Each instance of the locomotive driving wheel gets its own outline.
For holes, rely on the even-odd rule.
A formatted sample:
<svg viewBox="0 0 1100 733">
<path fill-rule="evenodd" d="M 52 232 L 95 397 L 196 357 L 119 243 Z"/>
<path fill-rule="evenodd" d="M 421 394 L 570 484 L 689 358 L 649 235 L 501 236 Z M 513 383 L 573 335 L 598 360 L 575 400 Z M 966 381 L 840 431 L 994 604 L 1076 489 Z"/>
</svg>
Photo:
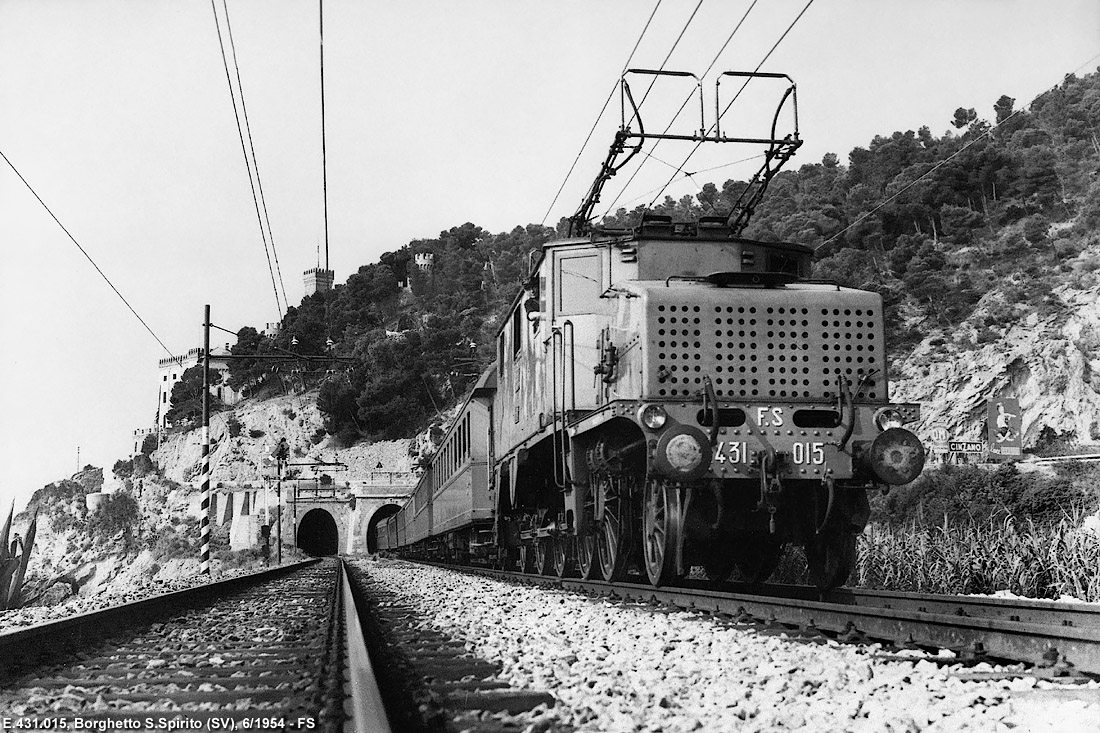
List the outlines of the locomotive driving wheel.
<svg viewBox="0 0 1100 733">
<path fill-rule="evenodd" d="M 582 579 L 587 580 L 596 579 L 599 569 L 596 548 L 597 542 L 595 522 L 593 518 L 595 501 L 590 494 L 585 506 L 585 513 L 587 530 L 582 534 L 577 535 L 575 544 L 578 570 Z"/>
<path fill-rule="evenodd" d="M 680 545 L 683 529 L 682 492 L 665 481 L 649 479 L 645 483 L 642 539 L 644 563 L 650 583 L 655 586 L 667 585 L 680 578 L 677 560 L 677 549 Z"/>
<path fill-rule="evenodd" d="M 574 575 L 573 558 L 573 542 L 571 537 L 564 535 L 560 535 L 550 539 L 551 561 L 553 569 L 553 574 L 560 578 L 568 577 Z"/>
<path fill-rule="evenodd" d="M 602 474 L 597 479 L 597 490 L 604 493 L 603 503 L 604 509 L 595 533 L 595 549 L 599 573 L 605 581 L 612 582 L 623 580 L 626 576 L 634 544 L 636 521 L 634 517 L 633 503 L 629 497 L 631 484 L 628 477 L 613 477 L 607 474 Z"/>
<path fill-rule="evenodd" d="M 534 545 L 534 572 L 540 575 L 553 575 L 552 550 L 551 545 L 553 541 L 550 537 L 536 539 Z"/>
<path fill-rule="evenodd" d="M 576 544 L 577 552 L 577 563 L 581 578 L 585 580 L 592 580 L 597 578 L 599 573 L 599 567 L 596 556 L 596 548 L 597 540 L 595 534 L 590 532 L 580 536 L 578 536 Z"/>
<path fill-rule="evenodd" d="M 520 572 L 526 573 L 530 573 L 534 572 L 534 550 L 531 544 L 520 544 L 518 555 L 519 559 L 519 566 Z"/>
</svg>

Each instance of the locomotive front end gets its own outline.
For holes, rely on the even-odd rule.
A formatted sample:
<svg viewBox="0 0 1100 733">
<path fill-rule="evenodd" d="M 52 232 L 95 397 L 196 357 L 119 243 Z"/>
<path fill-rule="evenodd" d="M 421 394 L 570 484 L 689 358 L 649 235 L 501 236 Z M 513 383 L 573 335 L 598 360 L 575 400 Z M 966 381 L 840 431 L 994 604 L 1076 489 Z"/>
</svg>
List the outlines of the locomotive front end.
<svg viewBox="0 0 1100 733">
<path fill-rule="evenodd" d="M 629 282 L 617 294 L 619 312 L 599 344 L 602 360 L 596 371 L 606 384 L 603 416 L 633 423 L 627 438 L 597 440 L 587 455 L 595 485 L 611 485 L 621 494 L 622 480 L 639 486 L 646 571 L 655 585 L 670 582 L 700 563 L 712 578 L 725 578 L 735 567 L 750 581 L 764 580 L 775 567 L 787 543 L 804 547 L 811 580 L 823 589 L 843 583 L 855 563 L 856 537 L 870 517 L 866 490 L 874 485 L 907 483 L 918 476 L 924 464 L 924 446 L 903 424 L 917 420 L 919 406 L 889 403 L 882 301 L 876 293 L 776 276 L 759 277 L 742 274 Z"/>
<path fill-rule="evenodd" d="M 923 466 L 923 447 L 913 434 L 900 426 L 918 417 L 915 405 L 889 405 L 885 369 L 885 346 L 881 299 L 876 293 L 810 283 L 791 283 L 776 287 L 721 287 L 704 284 L 674 282 L 640 290 L 642 347 L 639 422 L 649 434 L 654 468 L 672 480 L 694 480 L 707 476 L 727 480 L 767 475 L 792 480 L 855 479 L 900 484 L 914 480 Z"/>
</svg>

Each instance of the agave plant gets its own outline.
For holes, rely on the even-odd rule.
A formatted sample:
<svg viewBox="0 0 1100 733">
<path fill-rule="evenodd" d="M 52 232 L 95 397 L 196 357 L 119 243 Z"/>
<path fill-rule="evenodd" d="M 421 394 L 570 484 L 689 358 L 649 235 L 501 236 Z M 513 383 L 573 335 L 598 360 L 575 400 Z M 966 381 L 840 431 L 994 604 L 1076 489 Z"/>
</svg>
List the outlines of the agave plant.
<svg viewBox="0 0 1100 733">
<path fill-rule="evenodd" d="M 16 539 L 9 544 L 9 537 L 14 511 L 14 503 L 0 534 L 0 610 L 17 608 L 20 604 L 22 587 L 36 533 L 37 515 L 36 511 L 28 528 L 25 539 Z"/>
</svg>

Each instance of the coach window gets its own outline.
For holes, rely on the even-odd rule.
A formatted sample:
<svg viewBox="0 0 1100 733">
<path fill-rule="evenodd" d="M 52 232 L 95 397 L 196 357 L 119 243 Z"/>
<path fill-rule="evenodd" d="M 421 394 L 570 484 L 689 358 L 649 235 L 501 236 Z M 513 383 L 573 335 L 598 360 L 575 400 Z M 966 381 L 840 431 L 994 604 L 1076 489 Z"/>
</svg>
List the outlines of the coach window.
<svg viewBox="0 0 1100 733">
<path fill-rule="evenodd" d="M 602 310 L 600 298 L 602 291 L 598 254 L 559 257 L 556 287 L 556 310 L 561 315 L 592 313 Z"/>
<path fill-rule="evenodd" d="M 514 313 L 512 322 L 513 360 L 517 359 L 520 352 L 523 328 L 523 310 L 520 306 Z"/>
</svg>

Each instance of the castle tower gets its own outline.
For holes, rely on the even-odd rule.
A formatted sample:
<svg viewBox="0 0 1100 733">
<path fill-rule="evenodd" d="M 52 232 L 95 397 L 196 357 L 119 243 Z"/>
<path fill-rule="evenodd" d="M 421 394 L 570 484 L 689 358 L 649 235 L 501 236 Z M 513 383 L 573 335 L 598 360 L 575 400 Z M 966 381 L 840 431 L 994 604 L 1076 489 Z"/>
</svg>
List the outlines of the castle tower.
<svg viewBox="0 0 1100 733">
<path fill-rule="evenodd" d="M 303 276 L 305 295 L 308 296 L 320 291 L 329 291 L 333 289 L 334 279 L 334 271 L 326 268 L 316 267 L 304 271 Z"/>
</svg>

